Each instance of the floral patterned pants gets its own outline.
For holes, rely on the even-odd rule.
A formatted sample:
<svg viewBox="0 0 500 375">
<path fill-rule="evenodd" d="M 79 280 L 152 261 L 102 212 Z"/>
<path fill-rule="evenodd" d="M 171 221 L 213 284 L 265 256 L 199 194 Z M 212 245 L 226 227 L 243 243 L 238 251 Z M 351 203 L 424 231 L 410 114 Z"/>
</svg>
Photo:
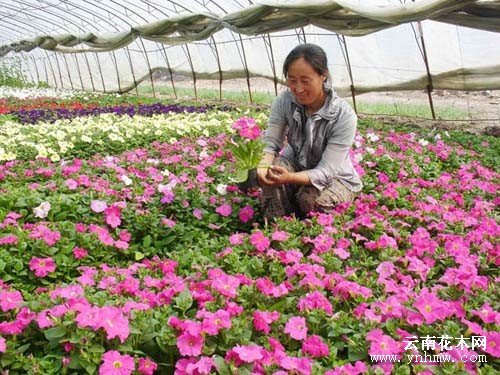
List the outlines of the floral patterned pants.
<svg viewBox="0 0 500 375">
<path fill-rule="evenodd" d="M 348 202 L 352 202 L 356 196 L 356 193 L 351 191 L 336 178 L 330 186 L 321 191 L 311 185 L 302 185 L 290 184 L 274 186 L 263 186 L 260 200 L 264 218 L 268 220 L 278 217 L 294 214 L 300 218 L 304 218 L 310 212 L 314 211 L 326 213 L 333 210 L 338 203 Z M 285 168 L 290 172 L 295 172 L 296 170 L 290 161 L 282 157 L 278 157 L 273 160 L 273 165 L 281 166 Z"/>
</svg>

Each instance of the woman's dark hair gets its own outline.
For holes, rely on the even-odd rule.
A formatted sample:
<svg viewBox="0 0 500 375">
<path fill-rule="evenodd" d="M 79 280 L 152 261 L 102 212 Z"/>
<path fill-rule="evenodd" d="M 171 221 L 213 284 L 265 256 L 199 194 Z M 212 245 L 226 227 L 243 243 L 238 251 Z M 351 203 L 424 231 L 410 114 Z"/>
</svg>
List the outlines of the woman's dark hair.
<svg viewBox="0 0 500 375">
<path fill-rule="evenodd" d="M 300 58 L 304 58 L 312 67 L 317 73 L 321 75 L 325 75 L 329 80 L 330 76 L 328 66 L 327 57 L 325 52 L 320 46 L 313 44 L 307 43 L 299 45 L 292 50 L 287 56 L 283 65 L 283 74 L 286 79 L 288 76 L 288 72 L 289 68 L 292 63 Z"/>
</svg>

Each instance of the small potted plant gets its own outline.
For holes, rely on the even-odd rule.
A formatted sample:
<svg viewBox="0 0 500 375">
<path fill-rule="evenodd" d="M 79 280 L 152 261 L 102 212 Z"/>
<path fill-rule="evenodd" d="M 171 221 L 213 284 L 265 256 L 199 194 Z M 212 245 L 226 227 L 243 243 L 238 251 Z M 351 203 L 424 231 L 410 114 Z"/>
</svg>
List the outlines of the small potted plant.
<svg viewBox="0 0 500 375">
<path fill-rule="evenodd" d="M 255 187 L 257 183 L 256 169 L 260 164 L 262 157 L 264 145 L 260 138 L 261 130 L 253 118 L 242 117 L 233 123 L 232 127 L 236 132 L 231 138 L 229 145 L 230 152 L 235 160 L 235 180 L 240 190 L 245 191 L 252 187 Z"/>
</svg>

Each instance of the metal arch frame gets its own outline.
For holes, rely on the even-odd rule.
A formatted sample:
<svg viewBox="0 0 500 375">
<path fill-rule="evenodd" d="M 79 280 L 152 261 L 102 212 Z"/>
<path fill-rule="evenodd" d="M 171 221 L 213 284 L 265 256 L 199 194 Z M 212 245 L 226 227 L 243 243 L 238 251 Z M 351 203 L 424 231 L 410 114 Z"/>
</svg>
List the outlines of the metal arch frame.
<svg viewBox="0 0 500 375">
<path fill-rule="evenodd" d="M 94 17 L 94 19 L 98 18 L 108 24 L 117 31 L 121 31 L 118 27 L 105 18 L 99 14 L 85 9 L 78 5 L 71 3 L 71 7 L 78 9 L 88 12 Z M 88 59 L 85 53 L 84 56 L 85 60 L 88 67 L 89 75 L 93 91 L 95 91 L 95 86 L 93 80 L 92 73 Z M 117 75 L 118 83 L 119 88 L 120 86 L 119 77 L 119 73 L 117 65 L 116 56 L 114 51 L 112 51 L 112 57 L 114 58 L 115 66 L 115 70 Z M 128 57 L 129 63 L 132 64 L 131 60 L 130 56 L 130 52 L 128 47 L 126 45 L 125 50 Z M 131 66 L 131 70 L 134 82 L 135 84 L 136 82 L 135 76 L 132 65 Z M 102 71 L 99 63 L 98 69 L 102 78 Z M 76 62 L 79 59 L 75 56 Z M 105 86 L 103 86 L 104 92 L 105 90 Z M 82 89 L 84 88 L 82 82 Z"/>
<path fill-rule="evenodd" d="M 173 72 L 169 61 L 166 49 L 164 44 L 156 42 L 157 45 L 159 45 L 160 55 L 162 55 L 166 62 L 169 73 L 173 91 L 176 99 L 178 98 L 174 80 L 173 76 Z M 170 14 L 167 13 L 163 10 L 157 7 L 159 4 L 147 2 L 140 0 L 141 2 L 165 15 L 168 18 L 170 18 Z M 174 9 L 170 10 L 163 6 L 163 8 L 169 11 L 176 12 L 175 5 L 189 12 L 191 12 L 189 9 L 178 3 L 173 1 L 169 1 L 174 4 Z M 187 58 L 191 67 L 193 65 L 190 59 L 190 55 L 183 51 Z M 196 94 L 196 86 L 195 88 L 195 96 Z M 196 85 L 196 83 L 193 84 Z M 136 89 L 137 92 L 137 86 Z"/>
<path fill-rule="evenodd" d="M 84 85 L 81 70 L 78 61 L 78 57 L 77 59 L 76 54 L 72 54 L 72 56 L 75 61 L 79 77 L 81 88 L 83 91 L 84 89 Z"/>
<path fill-rule="evenodd" d="M 105 9 L 104 9 L 100 6 L 97 5 L 89 0 L 86 1 L 95 7 L 103 10 L 109 14 L 110 15 L 112 15 L 116 17 L 126 24 L 128 27 L 132 27 L 132 25 L 122 18 L 120 14 L 117 14 L 109 10 Z M 150 72 L 151 72 L 151 66 L 150 68 L 149 58 L 147 57 L 147 53 L 144 47 L 142 40 L 141 40 L 144 51 L 144 56 Z M 100 66 L 99 67 L 102 75 L 102 72 Z M 134 82 L 136 82 L 135 78 L 134 77 Z M 129 60 L 131 63 L 131 58 Z M 154 91 L 154 86 L 153 88 L 153 93 Z M 115 10 L 114 7 L 113 10 Z M 114 1 L 113 2 L 116 4 Z"/>
<path fill-rule="evenodd" d="M 241 34 L 238 34 L 243 54 L 243 59 L 242 57 L 239 48 L 238 49 L 238 53 L 240 54 L 240 58 L 243 64 L 246 76 L 248 92 L 249 94 L 250 103 L 253 103 L 253 100 L 251 91 L 250 78 L 246 56 L 243 41 Z M 220 9 L 226 14 L 228 14 L 228 12 L 221 6 L 213 1 L 210 2 Z M 233 36 L 234 42 L 238 45 L 235 36 L 234 38 L 234 34 L 231 30 L 231 35 Z M 205 5 L 207 4 L 202 4 L 204 7 L 208 9 L 209 8 Z M 240 5 L 242 4 L 236 3 L 239 5 L 243 8 L 244 7 Z M 200 1 L 196 0 L 195 1 L 199 3 L 199 2 Z"/>
<path fill-rule="evenodd" d="M 48 7 L 44 9 L 44 14 L 48 14 L 62 19 L 69 24 L 73 25 L 78 29 L 84 31 L 83 27 L 81 26 L 72 19 L 66 16 L 69 13 L 63 12 L 64 16 L 59 15 L 59 8 Z M 62 76 L 61 68 L 59 60 L 56 53 L 54 55 L 59 73 L 59 77 L 62 89 L 64 87 L 64 82 Z M 72 81 L 71 76 L 68 66 L 66 62 L 66 67 L 70 83 L 71 88 L 74 88 Z M 43 18 L 37 15 L 33 14 L 28 14 L 32 17 L 45 20 L 51 20 L 47 17 Z M 26 6 L 33 5 L 24 1 L 17 0 L 18 3 Z M 51 24 L 56 25 L 60 28 L 69 30 L 66 26 L 68 24 L 61 25 L 54 23 Z M 41 4 L 43 3 L 51 6 L 52 5 L 44 0 L 37 0 Z M 57 10 L 57 13 L 47 10 L 47 8 Z M 19 13 L 27 14 L 23 11 Z"/>
<path fill-rule="evenodd" d="M 352 72 L 352 65 L 351 65 L 348 51 L 347 42 L 344 35 L 341 35 L 341 39 L 337 33 L 337 39 L 341 48 L 341 51 L 343 55 L 346 66 L 347 67 L 351 85 L 350 86 L 351 90 L 351 94 L 353 102 L 353 106 L 356 113 L 358 113 L 357 109 L 356 100 L 355 88 L 354 84 L 354 80 Z"/>
<path fill-rule="evenodd" d="M 135 15 L 144 19 L 138 12 L 132 9 L 132 7 L 128 7 L 111 0 L 111 2 L 116 5 L 110 9 L 104 9 L 93 1 L 88 1 L 89 5 L 91 5 L 91 9 L 85 9 L 85 12 L 89 13 L 96 19 L 104 20 L 107 24 L 117 28 L 114 24 L 102 17 L 102 15 L 95 12 L 92 8 L 97 8 L 102 10 L 111 16 L 112 15 L 116 16 L 119 20 L 131 27 L 132 25 L 119 15 L 128 16 L 127 12 L 133 13 Z M 62 8 L 55 7 L 53 12 L 45 10 L 44 11 L 49 14 L 64 19 L 69 24 L 73 24 L 80 30 L 82 30 L 82 26 L 77 22 L 82 20 L 82 25 L 85 25 L 81 16 L 75 17 L 76 12 L 70 13 L 67 12 L 63 17 L 60 13 L 65 13 Z M 245 49 L 241 35 L 239 37 L 243 55 L 240 54 L 240 58 L 244 66 L 247 79 L 247 83 L 250 99 L 253 102 L 250 83 L 250 78 L 245 50 Z M 212 36 L 212 43 L 208 43 L 215 48 L 214 53 L 219 69 L 219 86 L 220 96 L 221 98 L 222 86 L 222 78 L 220 56 L 218 52 L 217 43 Z M 148 2 L 140 0 L 140 2 L 150 9 L 152 8 L 164 13 L 160 8 L 166 9 L 172 13 L 172 9 L 154 2 Z M 202 2 L 195 0 L 195 2 L 199 4 L 209 11 L 213 11 L 208 6 L 210 3 L 220 9 L 227 14 L 227 12 L 218 4 L 212 0 Z M 196 91 L 196 74 L 188 45 L 185 45 L 186 53 L 193 73 L 193 77 Z M 177 7 L 187 11 L 193 12 L 178 2 L 170 0 L 169 3 L 174 7 L 173 11 L 177 13 Z M 53 28 L 59 27 L 68 30 L 66 27 L 51 22 L 52 16 L 48 19 L 46 18 L 42 20 L 47 23 Z M 151 65 L 143 42 L 141 41 L 145 56 L 150 72 L 150 77 L 152 82 Z M 70 1 L 66 3 L 68 11 L 71 8 L 80 10 L 84 9 L 78 5 Z M 35 4 L 21 1 L 17 2 L 26 6 L 32 6 Z M 113 56 L 117 73 L 117 78 L 119 81 L 119 76 L 117 67 L 116 56 Z M 239 8 L 243 8 L 244 6 L 241 2 L 235 1 Z M 60 73 L 60 65 L 59 60 L 56 56 L 57 67 Z M 165 48 L 162 48 L 167 61 L 167 66 L 169 64 Z M 30 14 L 30 17 L 41 19 L 37 14 Z M 49 5 L 54 5 L 42 0 L 37 2 Z M 131 66 L 134 82 L 136 81 L 132 66 Z M 62 86 L 63 84 L 61 72 L 59 75 Z M 238 41 L 233 32 L 233 38 L 236 43 Z M 70 72 L 68 70 L 71 85 L 72 83 Z M 276 81 L 277 79 L 275 75 L 275 92 L 276 90 Z M 153 92 L 154 94 L 154 84 L 152 81 Z M 80 79 L 81 83 L 81 72 L 79 69 Z M 100 69 L 101 77 L 102 75 L 102 70 Z M 130 51 L 129 53 L 129 62 L 130 60 Z M 67 66 L 67 62 L 64 56 L 64 58 Z M 90 77 L 92 81 L 92 76 L 90 73 Z M 78 58 L 76 58 L 77 63 L 78 65 Z M 123 9 L 124 13 L 119 9 Z M 272 51 L 271 53 L 271 61 L 272 59 Z M 274 75 L 275 73 L 275 69 L 273 69 Z M 106 91 L 105 87 L 102 88 Z M 151 14 L 151 12 L 146 13 Z"/>
<path fill-rule="evenodd" d="M 36 64 L 36 60 L 33 57 L 33 55 L 30 55 L 32 58 L 35 64 L 35 68 L 37 71 L 38 74 L 38 69 Z M 15 22 L 28 25 L 24 21 L 18 20 L 16 18 Z M 38 28 L 38 26 L 34 26 L 34 28 L 40 30 L 43 34 L 43 29 Z M 47 84 L 49 82 L 48 78 L 48 74 L 46 74 L 46 80 Z M 10 22 L 6 22 L 8 23 L 12 25 L 14 24 Z M 39 83 L 39 77 L 37 73 L 38 81 Z"/>
<path fill-rule="evenodd" d="M 210 38 L 211 42 L 209 42 L 209 45 L 215 54 L 218 67 L 219 75 L 219 101 L 222 101 L 222 90 L 223 74 L 220 61 L 220 57 L 218 51 L 217 44 L 213 35 Z"/>
<path fill-rule="evenodd" d="M 40 30 L 44 34 L 44 30 L 37 26 L 30 25 L 23 20 L 17 19 L 11 19 L 19 23 L 28 25 L 33 28 Z M 77 23 L 73 20 L 66 20 L 84 32 L 85 30 L 82 26 Z M 47 19 L 43 18 L 36 14 L 28 15 L 34 18 L 43 20 L 44 22 L 48 22 Z M 62 29 L 67 31 L 68 33 L 71 32 L 66 25 L 58 25 Z M 55 86 L 58 87 L 55 77 L 55 74 L 53 74 Z M 57 61 L 59 72 L 60 70 L 59 61 L 56 56 L 56 63 Z M 64 87 L 62 80 L 62 76 L 60 74 L 61 83 L 61 87 Z M 48 13 L 59 17 L 59 15 L 51 12 L 46 12 Z M 49 64 L 53 73 L 54 73 L 52 66 L 49 59 Z M 17 1 L 22 4 L 27 5 L 27 2 Z M 17 12 L 25 14 L 27 13 L 23 10 Z M 51 56 L 46 52 L 48 60 Z M 41 3 L 43 2 L 49 4 L 42 0 L 37 0 Z M 12 7 L 5 6 L 9 9 L 14 10 Z M 57 25 L 55 24 L 49 22 L 50 25 Z M 88 59 L 86 59 L 87 65 L 88 63 Z M 49 82 L 48 79 L 48 74 L 47 77 L 47 82 Z M 91 71 L 89 65 L 89 72 Z M 80 9 L 82 8 L 77 7 Z M 92 82 L 92 76 L 91 79 Z M 71 83 L 71 77 L 70 80 Z"/>
<path fill-rule="evenodd" d="M 156 42 L 157 46 L 158 44 L 160 48 L 160 55 L 164 58 L 167 65 L 167 69 L 168 69 L 173 90 L 175 99 L 177 99 L 178 98 L 174 81 L 173 77 L 173 73 L 171 67 L 166 50 L 164 44 Z M 157 4 L 151 5 L 151 3 L 149 2 L 145 2 L 141 0 L 143 3 L 147 4 L 148 7 L 151 7 L 164 15 L 170 18 L 170 14 L 166 13 L 161 9 L 156 7 Z M 138 94 L 137 85 L 137 84 L 134 78 L 134 86 L 137 94 Z"/>
<path fill-rule="evenodd" d="M 152 89 L 153 97 L 156 97 L 152 70 L 150 63 L 144 43 L 144 42 L 141 37 L 140 41 L 143 48 L 146 59 L 148 65 L 151 84 Z M 147 23 L 149 22 L 147 19 L 138 13 L 134 11 L 129 9 L 129 11 Z M 137 93 L 137 85 L 135 79 L 134 82 Z M 122 5 L 123 9 L 127 9 L 129 8 L 127 8 Z M 115 0 L 111 0 L 112 2 L 116 4 Z M 125 0 L 126 3 L 130 3 L 129 2 Z M 159 9 L 155 8 L 156 9 L 160 11 Z M 164 12 L 161 13 L 165 14 Z M 156 44 L 158 45 L 157 41 Z M 121 88 L 120 91 L 121 93 Z"/>
<path fill-rule="evenodd" d="M 61 88 L 64 88 L 64 85 L 62 79 L 61 69 L 59 63 L 59 61 L 56 56 L 57 69 L 58 68 L 60 74 L 59 74 L 61 86 Z M 56 86 L 57 89 L 58 87 L 55 74 L 52 65 L 49 60 L 49 64 L 53 73 L 54 83 Z M 13 10 L 18 12 L 19 13 L 25 14 L 27 13 L 23 10 L 17 10 L 9 6 L 4 5 L 5 8 Z M 33 15 L 29 15 L 34 18 L 43 20 L 43 21 L 47 22 L 47 20 L 37 15 Z M 22 21 L 16 18 L 17 19 L 11 19 L 11 21 L 15 21 L 19 23 L 23 23 L 28 25 L 30 25 L 23 20 Z M 66 25 L 60 26 L 61 29 L 65 29 L 69 31 L 65 26 Z M 22 1 L 17 1 L 20 3 L 25 5 L 28 4 Z M 47 51 L 47 58 L 50 59 L 50 56 Z M 53 14 L 54 13 L 48 12 L 49 14 Z M 35 28 L 39 29 L 38 25 Z M 33 27 L 33 24 L 29 26 Z M 79 26 L 75 24 L 77 27 Z M 43 33 L 43 28 L 42 31 Z"/>
<path fill-rule="evenodd" d="M 429 103 L 433 120 L 436 120 L 436 116 L 432 97 L 433 85 L 432 76 L 430 71 L 430 67 L 428 59 L 423 31 L 423 28 L 420 20 L 417 23 L 420 36 L 421 47 L 420 51 L 421 51 L 426 70 L 428 84 L 427 85 L 427 91 Z M 416 39 L 418 45 L 418 40 L 416 37 Z M 413 29 L 413 24 L 412 27 Z"/>
<path fill-rule="evenodd" d="M 271 37 L 269 33 L 266 33 L 266 34 L 262 36 L 263 41 L 266 48 L 266 52 L 268 56 L 273 74 L 273 81 L 274 85 L 275 95 L 276 97 L 278 94 L 278 90 L 277 86 L 278 82 L 278 79 L 276 71 L 276 64 L 274 58 L 274 54 L 272 44 Z M 252 0 L 248 0 L 250 5 L 254 5 Z M 269 46 L 269 51 L 268 49 Z"/>
<path fill-rule="evenodd" d="M 103 87 L 103 92 L 107 92 L 106 87 L 104 81 L 102 70 L 99 58 L 97 52 L 95 52 L 95 56 L 100 74 Z M 103 19 L 118 31 L 119 31 L 118 27 L 110 22 L 100 15 L 99 16 L 98 18 Z M 117 76 L 119 75 L 118 68 L 116 64 L 116 59 L 112 60 L 115 64 L 115 70 L 117 74 Z M 93 4 L 91 5 L 93 5 L 100 9 L 102 9 L 110 14 L 116 15 L 108 10 L 102 8 Z M 98 16 L 95 13 L 91 12 L 91 13 L 94 17 Z M 123 21 L 123 19 L 119 16 L 117 16 L 117 18 Z M 90 2 L 91 1 L 87 0 L 89 4 Z M 77 8 L 81 9 L 83 8 L 79 7 Z M 111 52 L 109 56 L 112 56 Z M 89 73 L 90 71 L 90 66 L 89 68 Z M 128 46 L 127 48 L 127 52 L 128 50 Z"/>
<path fill-rule="evenodd" d="M 97 13 L 88 9 L 84 9 L 78 4 L 70 3 L 66 3 L 67 5 L 77 9 L 83 10 L 91 14 L 95 19 L 98 18 L 114 28 L 116 31 L 120 31 L 119 28 L 114 25 L 108 20 Z M 36 14 L 28 14 L 29 16 L 33 18 L 39 19 L 49 24 L 53 29 L 56 26 L 69 32 L 72 32 L 64 25 L 57 24 L 51 21 L 52 18 L 43 18 Z M 59 14 L 58 13 L 63 11 L 59 10 L 57 14 L 49 11 L 45 12 L 47 13 L 63 19 L 69 23 L 74 25 L 78 29 L 83 32 L 86 30 L 73 18 L 64 17 Z M 46 31 L 35 25 L 29 24 L 23 20 L 16 18 L 14 21 L 18 23 L 23 23 L 26 25 L 39 30 L 43 33 Z M 108 14 L 112 14 L 129 26 L 131 26 L 124 19 L 110 11 L 104 9 Z M 28 13 L 23 9 L 17 9 L 10 7 L 6 7 L 19 13 L 27 14 Z M 89 63 L 86 57 L 86 62 L 88 65 L 90 77 L 91 81 L 93 80 Z M 17 2 L 26 6 L 32 6 L 32 4 L 21 1 L 17 1 Z M 53 5 L 41 0 L 39 0 L 39 4 L 43 2 L 48 5 Z M 76 19 L 83 22 L 83 17 L 77 17 Z M 58 64 L 58 68 L 60 71 L 59 60 L 56 60 Z M 99 69 L 102 77 L 102 71 L 99 64 Z M 127 54 L 131 54 L 126 46 Z M 115 67 L 118 76 L 118 70 L 116 64 Z M 134 77 L 134 83 L 136 80 L 132 69 L 132 73 Z M 98 8 L 103 9 L 93 4 L 91 4 Z M 91 23 L 87 23 L 87 25 L 92 25 Z M 92 81 L 92 87 L 95 88 Z M 52 69 L 53 71 L 52 64 L 50 64 Z M 106 92 L 105 86 L 103 88 Z M 57 85 L 55 79 L 54 81 Z M 129 60 L 130 62 L 130 55 Z"/>
</svg>

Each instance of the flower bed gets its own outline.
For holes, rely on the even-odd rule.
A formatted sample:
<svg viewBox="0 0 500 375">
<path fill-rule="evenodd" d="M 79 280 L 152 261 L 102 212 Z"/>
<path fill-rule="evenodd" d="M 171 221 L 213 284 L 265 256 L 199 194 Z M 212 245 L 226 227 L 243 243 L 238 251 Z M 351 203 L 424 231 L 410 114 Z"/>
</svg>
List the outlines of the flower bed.
<svg viewBox="0 0 500 375">
<path fill-rule="evenodd" d="M 168 142 L 173 141 L 179 137 L 201 134 L 208 136 L 231 131 L 231 124 L 233 120 L 241 116 L 241 112 L 212 111 L 208 113 L 184 113 L 161 115 L 154 115 L 150 117 L 138 116 L 131 117 L 112 114 L 105 114 L 94 117 L 82 117 L 71 120 L 59 120 L 53 123 L 41 122 L 28 127 L 20 125 L 14 121 L 7 121 L 0 124 L 0 162 L 17 159 L 28 160 L 38 157 L 47 157 L 54 161 L 66 158 L 77 157 L 88 157 L 96 153 L 106 154 L 120 152 L 133 148 L 145 146 L 154 141 Z M 260 119 L 264 119 L 265 115 L 260 113 Z"/>
<path fill-rule="evenodd" d="M 65 119 L 72 119 L 87 116 L 97 116 L 103 114 L 127 115 L 131 117 L 136 115 L 143 116 L 150 116 L 164 114 L 188 112 L 186 113 L 205 112 L 211 108 L 200 106 L 185 106 L 174 104 L 168 105 L 159 103 L 140 105 L 128 105 L 124 104 L 108 107 L 104 107 L 93 105 L 69 108 L 67 107 L 52 109 L 21 109 L 9 112 L 9 114 L 15 116 L 18 122 L 25 124 L 34 124 L 41 121 L 53 123 L 58 120 Z"/>
<path fill-rule="evenodd" d="M 324 374 L 397 373 L 495 373 L 500 353 L 498 298 L 498 240 L 500 229 L 494 214 L 499 204 L 499 174 L 481 165 L 478 155 L 445 139 L 423 138 L 415 134 L 366 129 L 358 134 L 352 156 L 366 186 L 354 204 L 340 205 L 333 215 L 319 214 L 301 222 L 287 217 L 264 227 L 254 198 L 240 194 L 228 181 L 228 133 L 235 114 L 224 112 L 131 118 L 111 115 L 25 127 L 19 125 L 10 138 L 23 135 L 36 145 L 60 142 L 48 136 L 60 131 L 60 141 L 90 137 L 87 147 L 103 154 L 73 159 L 87 148 L 76 146 L 56 155 L 71 159 L 64 161 L 46 159 L 4 162 L 0 169 L 0 280 L 0 366 L 10 374 L 41 373 L 151 373 L 157 367 L 157 373 Z M 436 364 L 416 363 L 410 355 L 425 354 L 420 345 L 424 337 L 452 337 L 447 354 L 451 361 Z M 369 355 L 395 355 L 396 361 L 376 363 Z M 485 337 L 485 344 L 471 348 L 472 337 Z M 416 348 L 405 350 L 410 337 L 416 338 Z M 463 361 L 483 354 L 486 362 Z M 459 337 L 470 346 L 457 345 Z M 110 134 L 124 138 L 116 142 Z"/>
</svg>

